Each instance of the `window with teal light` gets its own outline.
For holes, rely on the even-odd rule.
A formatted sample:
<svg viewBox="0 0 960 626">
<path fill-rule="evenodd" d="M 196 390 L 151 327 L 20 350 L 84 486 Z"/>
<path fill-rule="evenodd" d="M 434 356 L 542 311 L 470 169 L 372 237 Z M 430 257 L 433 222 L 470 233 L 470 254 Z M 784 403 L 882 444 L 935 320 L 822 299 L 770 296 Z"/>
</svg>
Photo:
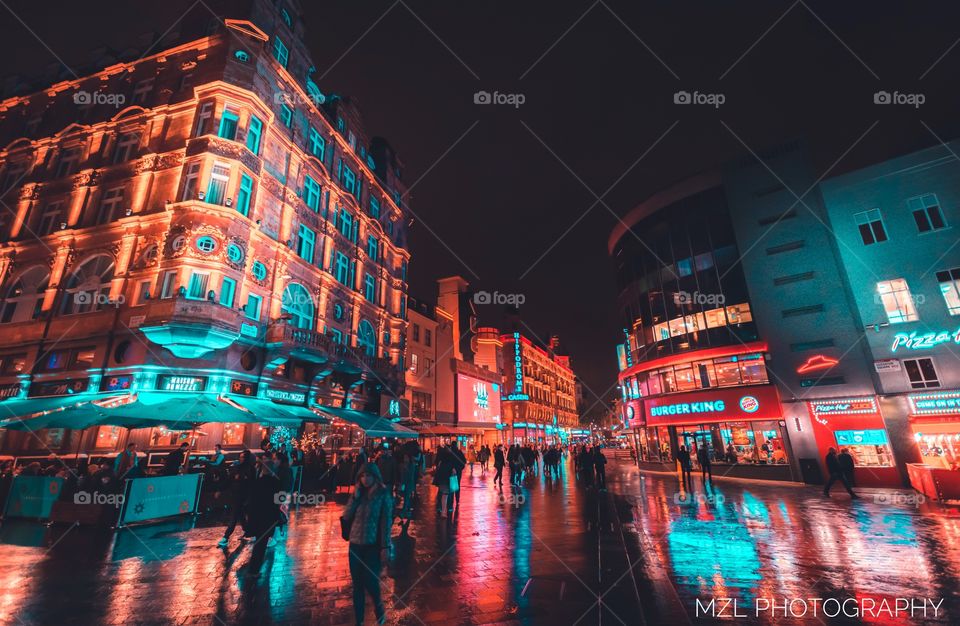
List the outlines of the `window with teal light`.
<svg viewBox="0 0 960 626">
<path fill-rule="evenodd" d="M 206 296 L 209 279 L 209 273 L 203 272 L 199 272 L 193 271 L 190 277 L 187 290 L 186 297 L 190 299 L 204 299 Z"/>
<path fill-rule="evenodd" d="M 340 252 L 336 252 L 335 265 L 335 276 L 338 281 L 345 286 L 349 286 L 349 270 L 350 264 L 347 256 Z"/>
<path fill-rule="evenodd" d="M 214 251 L 217 247 L 217 242 L 213 237 L 204 235 L 198 238 L 195 244 L 198 250 L 205 253 L 209 253 Z"/>
<path fill-rule="evenodd" d="M 374 261 L 378 261 L 378 256 L 379 244 L 377 238 L 372 235 L 368 235 L 368 245 L 367 252 L 370 260 Z"/>
<path fill-rule="evenodd" d="M 243 50 L 238 50 L 234 52 L 234 57 L 239 61 L 244 63 L 249 61 L 250 57 L 249 53 Z"/>
<path fill-rule="evenodd" d="M 259 150 L 262 132 L 262 123 L 260 119 L 255 116 L 251 115 L 246 140 L 246 145 L 250 151 L 255 154 L 259 154 Z"/>
<path fill-rule="evenodd" d="M 236 137 L 239 119 L 238 113 L 228 108 L 223 110 L 218 131 L 218 136 L 225 139 L 234 140 Z"/>
<path fill-rule="evenodd" d="M 356 194 L 356 187 L 357 183 L 356 176 L 352 169 L 345 164 L 343 164 L 341 168 L 340 177 L 341 184 L 346 191 L 352 194 Z"/>
<path fill-rule="evenodd" d="M 320 207 L 321 186 L 308 175 L 304 178 L 304 189 L 303 196 L 305 204 L 311 209 L 316 212 L 318 212 Z"/>
<path fill-rule="evenodd" d="M 343 335 L 341 331 L 335 328 L 330 328 L 328 331 L 330 335 L 333 342 L 337 344 L 343 344 Z"/>
<path fill-rule="evenodd" d="M 227 257 L 229 261 L 233 263 L 238 264 L 242 262 L 244 258 L 244 253 L 241 247 L 236 244 L 232 243 L 228 244 L 227 251 Z"/>
<path fill-rule="evenodd" d="M 286 104 L 281 104 L 280 118 L 282 123 L 285 127 L 290 128 L 292 125 L 293 110 Z"/>
<path fill-rule="evenodd" d="M 267 269 L 265 265 L 260 261 L 255 261 L 252 266 L 252 275 L 256 280 L 261 281 L 265 280 L 267 276 Z"/>
<path fill-rule="evenodd" d="M 299 226 L 298 241 L 298 255 L 309 263 L 313 264 L 314 258 L 315 242 L 316 236 L 314 231 L 302 224 Z"/>
<path fill-rule="evenodd" d="M 373 276 L 368 273 L 365 273 L 364 280 L 364 296 L 367 301 L 372 302 L 376 302 L 376 282 Z"/>
<path fill-rule="evenodd" d="M 236 289 L 236 282 L 234 279 L 227 277 L 223 277 L 221 287 L 221 291 L 219 299 L 219 303 L 224 306 L 233 307 Z"/>
<path fill-rule="evenodd" d="M 324 161 L 325 155 L 325 140 L 317 129 L 310 127 L 308 135 L 308 148 L 310 153 L 322 162 Z"/>
<path fill-rule="evenodd" d="M 337 120 L 337 127 L 339 131 L 343 132 L 345 128 L 345 124 L 344 120 L 340 117 L 338 117 Z"/>
<path fill-rule="evenodd" d="M 237 197 L 236 208 L 238 212 L 245 216 L 249 216 L 249 211 L 252 194 L 252 188 L 253 182 L 251 177 L 245 174 L 241 174 L 239 187 Z"/>
<path fill-rule="evenodd" d="M 262 297 L 251 293 L 252 294 L 248 294 L 248 299 L 245 308 L 245 313 L 248 319 L 259 320 L 262 306 Z"/>
<path fill-rule="evenodd" d="M 347 238 L 352 240 L 353 228 L 353 215 L 343 207 L 340 207 L 338 214 L 337 225 L 339 232 Z"/>
<path fill-rule="evenodd" d="M 377 198 L 370 194 L 369 201 L 369 213 L 374 219 L 379 219 L 380 215 L 380 202 Z"/>
<path fill-rule="evenodd" d="M 280 15 L 287 27 L 292 27 L 292 20 L 288 12 L 284 8 L 280 8 Z"/>
<path fill-rule="evenodd" d="M 289 59 L 289 50 L 280 38 L 275 36 L 273 47 L 273 54 L 278 63 L 285 68 L 287 67 Z"/>
</svg>

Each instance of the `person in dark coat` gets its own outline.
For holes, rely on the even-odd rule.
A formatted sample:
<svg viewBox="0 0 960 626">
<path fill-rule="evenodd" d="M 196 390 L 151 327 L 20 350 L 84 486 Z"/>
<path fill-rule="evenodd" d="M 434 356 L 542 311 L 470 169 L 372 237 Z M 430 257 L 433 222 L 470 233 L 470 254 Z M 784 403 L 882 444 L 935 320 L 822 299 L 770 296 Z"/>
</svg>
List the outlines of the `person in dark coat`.
<svg viewBox="0 0 960 626">
<path fill-rule="evenodd" d="M 703 480 L 712 482 L 712 468 L 709 449 L 704 441 L 696 452 L 698 463 L 700 467 Z"/>
<path fill-rule="evenodd" d="M 240 452 L 239 460 L 235 461 L 230 468 L 229 475 L 229 488 L 231 492 L 231 499 L 230 520 L 223 536 L 217 544 L 221 547 L 226 547 L 231 536 L 239 522 L 246 532 L 246 512 L 247 504 L 253 483 L 256 478 L 256 471 L 250 450 L 245 449 Z"/>
<path fill-rule="evenodd" d="M 841 472 L 847 480 L 851 487 L 855 486 L 854 479 L 854 472 L 855 464 L 854 459 L 847 448 L 842 448 L 838 456 L 838 461 L 840 465 Z"/>
<path fill-rule="evenodd" d="M 376 463 L 381 473 L 383 483 L 392 494 L 393 492 L 397 477 L 397 462 L 388 444 L 384 444 L 384 447 L 377 457 Z"/>
<path fill-rule="evenodd" d="M 438 489 L 438 507 L 441 517 L 447 518 L 449 513 L 453 508 L 453 504 L 450 497 L 453 492 L 451 481 L 451 477 L 456 477 L 456 465 L 457 459 L 445 445 L 438 449 L 436 459 L 433 483 Z"/>
<path fill-rule="evenodd" d="M 393 516 L 393 499 L 383 482 L 376 464 L 368 463 L 361 467 L 353 494 L 347 504 L 342 520 L 349 522 L 349 537 L 348 560 L 353 589 L 353 601 L 356 625 L 363 624 L 366 596 L 370 594 L 374 607 L 374 611 L 378 624 L 384 624 L 386 620 L 386 609 L 383 602 L 380 575 L 383 561 L 390 557 L 393 547 L 392 532 Z"/>
<path fill-rule="evenodd" d="M 682 479 L 682 483 L 689 488 L 692 488 L 692 474 L 691 457 L 689 452 L 684 445 L 681 445 L 676 455 L 677 461 L 680 465 Z"/>
<path fill-rule="evenodd" d="M 829 476 L 828 480 L 823 491 L 824 496 L 829 496 L 829 491 L 834 482 L 839 480 L 844 486 L 851 498 L 858 498 L 859 496 L 853 491 L 851 486 L 843 472 L 843 468 L 835 448 L 831 447 L 825 457 L 825 463 Z"/>
<path fill-rule="evenodd" d="M 459 449 L 456 439 L 450 443 L 449 450 L 452 456 L 452 460 L 457 478 L 458 487 L 462 485 L 462 474 L 466 466 L 466 457 L 462 451 Z M 453 494 L 456 508 L 459 509 L 460 495 L 460 491 L 459 487 Z"/>
<path fill-rule="evenodd" d="M 513 444 L 508 451 L 506 459 L 510 467 L 511 479 L 511 483 L 516 486 L 520 485 L 522 480 L 523 466 L 523 462 L 521 449 L 519 445 Z"/>
<path fill-rule="evenodd" d="M 184 442 L 175 450 L 168 454 L 164 461 L 162 472 L 162 476 L 173 476 L 179 474 L 181 467 L 184 463 L 188 447 L 188 443 Z"/>
<path fill-rule="evenodd" d="M 248 525 L 254 541 L 248 572 L 251 576 L 256 576 L 262 563 L 266 549 L 276 544 L 272 534 L 281 521 L 280 500 L 277 495 L 282 491 L 281 482 L 276 473 L 277 461 L 274 455 L 268 452 L 260 456 L 258 476 L 252 485 L 248 505 Z"/>
<path fill-rule="evenodd" d="M 501 445 L 497 444 L 493 453 L 494 461 L 495 475 L 493 481 L 494 485 L 499 484 L 502 490 L 502 477 L 503 469 L 506 463 L 504 453 Z"/>
<path fill-rule="evenodd" d="M 605 467 L 607 462 L 607 460 L 600 447 L 595 447 L 593 454 L 593 463 L 596 473 L 598 491 L 606 491 Z"/>
</svg>

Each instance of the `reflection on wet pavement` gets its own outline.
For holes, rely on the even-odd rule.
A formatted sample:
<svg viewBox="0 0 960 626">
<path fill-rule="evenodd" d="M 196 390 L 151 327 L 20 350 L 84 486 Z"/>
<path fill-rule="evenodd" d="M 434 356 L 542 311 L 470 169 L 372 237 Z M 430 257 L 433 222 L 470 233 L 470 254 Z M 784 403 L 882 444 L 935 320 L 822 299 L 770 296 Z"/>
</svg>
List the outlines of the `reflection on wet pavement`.
<svg viewBox="0 0 960 626">
<path fill-rule="evenodd" d="M 902 598 L 940 602 L 936 615 L 928 603 L 926 619 L 915 611 L 913 622 L 958 623 L 949 616 L 960 615 L 960 516 L 955 508 L 900 500 L 890 503 L 865 490 L 857 502 L 838 495 L 826 500 L 814 488 L 721 481 L 709 491 L 697 480 L 693 493 L 680 492 L 674 476 L 641 474 L 631 465 L 610 463 L 608 493 L 599 493 L 575 480 L 569 466 L 559 481 L 533 476 L 521 492 L 501 494 L 490 486 L 491 475 L 464 475 L 460 511 L 450 522 L 436 517 L 433 489 L 423 484 L 418 514 L 408 528 L 395 527 L 395 557 L 384 569 L 383 582 L 392 624 L 629 624 L 802 621 L 767 610 L 756 616 L 755 609 L 767 602 L 852 597 L 862 606 Z M 338 520 L 345 493 L 325 504 L 293 511 L 289 527 L 268 552 L 258 576 L 248 576 L 250 549 L 235 541 L 225 551 L 215 547 L 224 523 L 216 518 L 182 519 L 117 531 L 7 520 L 0 528 L 4 564 L 0 571 L 0 619 L 3 623 L 166 624 L 352 623 L 350 580 Z M 848 623 L 904 623 L 908 620 L 859 615 Z M 739 618 L 720 607 L 726 598 L 737 600 Z"/>
</svg>

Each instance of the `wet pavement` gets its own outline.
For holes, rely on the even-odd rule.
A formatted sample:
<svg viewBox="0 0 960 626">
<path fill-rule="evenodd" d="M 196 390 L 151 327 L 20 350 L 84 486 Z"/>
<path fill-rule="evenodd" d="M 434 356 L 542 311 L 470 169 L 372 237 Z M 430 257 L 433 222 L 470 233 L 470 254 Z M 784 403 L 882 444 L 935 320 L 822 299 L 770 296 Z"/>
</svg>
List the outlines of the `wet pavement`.
<svg viewBox="0 0 960 626">
<path fill-rule="evenodd" d="M 433 489 L 421 485 L 422 501 L 408 529 L 395 528 L 396 555 L 381 577 L 391 624 L 568 624 L 801 623 L 960 623 L 960 511 L 917 501 L 906 492 L 864 490 L 859 501 L 838 494 L 827 500 L 815 488 L 720 481 L 709 491 L 697 480 L 692 493 L 679 492 L 675 476 L 641 473 L 629 463 L 610 462 L 607 493 L 585 486 L 567 467 L 559 480 L 533 476 L 519 493 L 491 489 L 492 474 L 465 473 L 459 514 L 449 521 L 435 516 Z M 353 624 L 346 544 L 338 534 L 343 495 L 322 505 L 300 507 L 255 577 L 247 565 L 252 550 L 235 539 L 225 551 L 216 547 L 225 521 L 207 516 L 111 531 L 10 520 L 0 525 L 0 623 L 9 624 Z M 367 623 L 375 623 L 369 606 Z"/>
</svg>

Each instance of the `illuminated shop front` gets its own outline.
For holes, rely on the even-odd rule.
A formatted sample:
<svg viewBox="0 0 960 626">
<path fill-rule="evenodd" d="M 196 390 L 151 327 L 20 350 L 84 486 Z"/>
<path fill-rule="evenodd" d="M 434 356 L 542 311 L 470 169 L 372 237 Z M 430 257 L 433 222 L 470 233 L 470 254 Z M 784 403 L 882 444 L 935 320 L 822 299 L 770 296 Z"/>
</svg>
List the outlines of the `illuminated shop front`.
<svg viewBox="0 0 960 626">
<path fill-rule="evenodd" d="M 960 468 L 960 391 L 911 394 L 907 396 L 910 409 L 910 423 L 914 439 L 918 445 L 923 464 L 931 467 L 955 470 Z"/>
<path fill-rule="evenodd" d="M 902 481 L 893 452 L 889 435 L 876 398 L 872 396 L 847 398 L 825 399 L 808 402 L 807 406 L 810 413 L 821 464 L 830 447 L 840 451 L 846 448 L 853 457 L 855 466 L 854 483 L 861 486 L 901 487 Z M 823 465 L 822 469 L 826 477 L 826 469 Z"/>
</svg>

